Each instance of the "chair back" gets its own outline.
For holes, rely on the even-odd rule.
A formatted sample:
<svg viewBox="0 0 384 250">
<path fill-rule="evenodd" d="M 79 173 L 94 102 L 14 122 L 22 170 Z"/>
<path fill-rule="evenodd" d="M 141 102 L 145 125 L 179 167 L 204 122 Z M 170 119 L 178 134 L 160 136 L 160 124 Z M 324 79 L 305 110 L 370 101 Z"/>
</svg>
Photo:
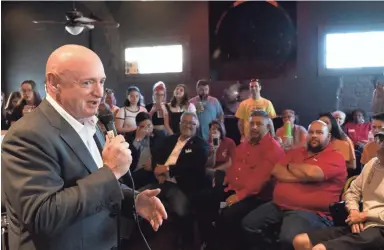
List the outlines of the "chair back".
<svg viewBox="0 0 384 250">
<path fill-rule="evenodd" d="M 357 178 L 357 176 L 353 176 L 349 178 L 348 178 L 343 189 L 340 199 L 341 201 L 334 203 L 330 204 L 329 209 L 330 212 L 333 219 L 334 225 L 335 226 L 348 226 L 345 222 L 349 214 L 346 208 L 344 198 L 346 192 L 350 186 L 353 181 Z M 359 204 L 360 206 L 360 212 L 362 209 L 362 204 L 361 200 Z"/>
<path fill-rule="evenodd" d="M 358 150 L 355 150 L 356 162 L 356 168 L 354 169 L 348 169 L 348 177 L 356 176 L 360 174 L 363 168 L 363 164 L 361 164 L 361 162 L 362 152 Z"/>
</svg>

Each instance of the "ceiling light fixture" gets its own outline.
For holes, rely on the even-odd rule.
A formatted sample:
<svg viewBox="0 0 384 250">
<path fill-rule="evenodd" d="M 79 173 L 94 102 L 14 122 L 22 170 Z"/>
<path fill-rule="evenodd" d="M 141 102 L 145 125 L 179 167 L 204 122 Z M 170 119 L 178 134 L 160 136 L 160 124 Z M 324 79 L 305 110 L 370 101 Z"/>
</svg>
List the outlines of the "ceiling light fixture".
<svg viewBox="0 0 384 250">
<path fill-rule="evenodd" d="M 84 29 L 84 27 L 82 26 L 67 26 L 69 25 L 65 26 L 66 31 L 72 35 L 79 35 Z"/>
</svg>

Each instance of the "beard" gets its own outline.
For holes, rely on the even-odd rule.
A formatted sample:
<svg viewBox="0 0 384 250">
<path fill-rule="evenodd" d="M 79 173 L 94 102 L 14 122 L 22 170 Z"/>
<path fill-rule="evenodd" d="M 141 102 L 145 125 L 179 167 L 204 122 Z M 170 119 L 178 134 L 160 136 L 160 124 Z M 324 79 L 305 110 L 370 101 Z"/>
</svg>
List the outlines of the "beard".
<svg viewBox="0 0 384 250">
<path fill-rule="evenodd" d="M 321 144 L 317 145 L 318 146 L 313 147 L 309 144 L 307 144 L 307 148 L 309 152 L 316 153 L 317 153 L 321 152 L 324 148 Z"/>
<path fill-rule="evenodd" d="M 258 133 L 253 133 L 257 135 L 253 135 L 252 136 L 252 132 L 251 130 L 249 136 L 248 142 L 249 140 L 249 143 L 254 144 L 254 145 L 259 144 L 259 143 L 264 136 L 269 132 L 267 131 L 261 131 Z"/>
<path fill-rule="evenodd" d="M 309 152 L 316 153 L 318 153 L 322 151 L 323 149 L 324 151 L 324 149 L 328 143 L 329 142 L 324 142 L 324 144 L 320 143 L 316 146 L 312 146 L 310 142 L 307 143 L 307 148 Z"/>
<path fill-rule="evenodd" d="M 250 137 L 249 139 L 249 143 L 255 145 L 259 143 L 261 138 L 259 137 Z"/>
<path fill-rule="evenodd" d="M 208 95 L 204 94 L 199 94 L 199 96 L 200 100 L 204 100 L 207 99 Z"/>
</svg>

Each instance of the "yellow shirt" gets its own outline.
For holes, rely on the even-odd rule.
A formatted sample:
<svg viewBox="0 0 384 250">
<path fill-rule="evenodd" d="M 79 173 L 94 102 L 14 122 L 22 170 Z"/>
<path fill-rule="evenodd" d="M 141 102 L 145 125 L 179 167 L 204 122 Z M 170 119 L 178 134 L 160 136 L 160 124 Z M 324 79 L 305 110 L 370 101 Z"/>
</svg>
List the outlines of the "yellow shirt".
<svg viewBox="0 0 384 250">
<path fill-rule="evenodd" d="M 273 105 L 271 101 L 267 99 L 261 97 L 260 99 L 256 100 L 252 99 L 254 98 L 249 98 L 241 102 L 235 115 L 238 118 L 243 120 L 244 122 L 244 132 L 245 136 L 248 136 L 249 132 L 249 120 L 251 113 L 255 110 L 262 110 L 268 113 L 269 117 L 272 118 L 276 117 L 276 113 Z"/>
<path fill-rule="evenodd" d="M 360 163 L 365 165 L 366 164 L 373 158 L 376 157 L 378 149 L 379 149 L 379 145 L 377 143 L 373 142 L 369 142 L 364 146 L 363 151 L 361 158 Z"/>
</svg>

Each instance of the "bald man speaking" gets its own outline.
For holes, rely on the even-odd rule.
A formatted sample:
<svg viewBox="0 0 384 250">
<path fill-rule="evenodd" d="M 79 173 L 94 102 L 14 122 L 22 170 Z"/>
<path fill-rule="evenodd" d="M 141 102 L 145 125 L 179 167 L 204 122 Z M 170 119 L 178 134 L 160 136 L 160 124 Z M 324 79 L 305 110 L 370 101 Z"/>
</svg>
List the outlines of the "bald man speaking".
<svg viewBox="0 0 384 250">
<path fill-rule="evenodd" d="M 10 220 L 9 229 L 10 250 L 104 250 L 113 249 L 117 243 L 116 217 L 113 213 L 115 205 L 123 201 L 133 201 L 134 191 L 120 184 L 117 180 L 128 171 L 132 160 L 131 153 L 124 138 L 120 135 L 111 140 L 106 140 L 96 125 L 97 121 L 95 115 L 103 95 L 106 78 L 101 60 L 95 53 L 84 47 L 76 45 L 65 45 L 54 51 L 49 57 L 46 67 L 46 98 L 33 113 L 23 117 L 10 128 L 2 143 L 2 182 L 7 212 Z M 138 214 L 149 221 L 156 231 L 167 216 L 163 205 L 156 196 L 161 190 L 145 190 L 136 196 L 136 210 Z"/>
</svg>

